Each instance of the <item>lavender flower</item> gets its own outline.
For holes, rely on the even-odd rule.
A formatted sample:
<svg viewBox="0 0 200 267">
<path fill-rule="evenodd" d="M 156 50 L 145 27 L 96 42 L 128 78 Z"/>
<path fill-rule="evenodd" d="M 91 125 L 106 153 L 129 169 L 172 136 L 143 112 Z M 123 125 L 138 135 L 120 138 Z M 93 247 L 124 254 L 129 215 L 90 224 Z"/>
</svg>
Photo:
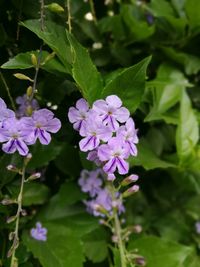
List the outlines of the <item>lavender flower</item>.
<svg viewBox="0 0 200 267">
<path fill-rule="evenodd" d="M 85 151 L 84 152 L 93 150 L 99 146 L 101 140 L 105 142 L 107 142 L 112 136 L 112 132 L 109 127 L 103 125 L 100 119 L 96 115 L 96 113 L 91 112 L 90 116 L 87 121 L 87 123 L 84 130 L 82 132 L 80 129 L 80 134 L 85 137 L 79 142 L 79 144 L 81 151 Z"/>
<path fill-rule="evenodd" d="M 118 169 L 119 174 L 124 174 L 128 173 L 129 168 L 129 164 L 123 159 L 127 159 L 129 155 L 127 152 L 127 151 L 123 145 L 122 140 L 117 137 L 114 137 L 108 141 L 108 144 L 104 144 L 99 147 L 98 152 L 99 159 L 102 161 L 106 161 L 106 163 L 103 168 L 103 170 L 107 173 L 113 173 Z"/>
<path fill-rule="evenodd" d="M 36 228 L 32 228 L 30 232 L 30 234 L 32 237 L 33 238 L 40 241 L 46 241 L 47 239 L 47 229 L 44 227 L 41 226 L 43 225 L 39 222 L 36 223 Z"/>
<path fill-rule="evenodd" d="M 81 130 L 83 131 L 85 127 L 86 123 L 86 120 L 88 116 L 89 106 L 86 100 L 82 98 L 76 102 L 76 108 L 72 107 L 70 107 L 68 114 L 69 121 L 74 124 L 73 125 L 74 129 L 79 131 Z"/>
<path fill-rule="evenodd" d="M 51 135 L 48 133 L 55 133 L 60 129 L 61 125 L 60 119 L 54 118 L 54 113 L 47 109 L 41 109 L 39 110 L 34 112 L 32 116 L 33 117 L 28 117 L 24 118 L 23 123 L 24 121 L 24 130 L 29 134 L 30 138 L 30 143 L 28 144 L 34 144 L 38 138 L 41 144 L 46 145 L 50 144 L 51 139 Z"/>
<path fill-rule="evenodd" d="M 133 119 L 131 118 L 129 118 L 126 123 L 125 126 L 121 126 L 118 130 L 117 135 L 118 137 L 124 139 L 125 147 L 130 154 L 134 156 L 138 155 L 137 154 L 137 148 L 135 144 L 136 144 L 138 143 L 137 130 L 135 129 L 135 125 Z"/>
<path fill-rule="evenodd" d="M 118 97 L 115 95 L 111 95 L 106 98 L 106 101 L 102 100 L 98 100 L 94 102 L 93 106 L 93 110 L 94 110 L 98 113 L 101 118 L 103 123 L 111 127 L 112 131 L 116 131 L 119 127 L 119 123 L 117 122 L 123 123 L 129 118 L 130 114 L 130 112 L 124 107 L 122 107 L 122 102 L 119 97 Z"/>
<path fill-rule="evenodd" d="M 3 123 L 6 119 L 10 118 L 14 118 L 15 117 L 15 113 L 12 110 L 8 109 L 5 103 L 1 97 L 0 99 L 0 127 L 4 126 L 3 125 Z"/>
<path fill-rule="evenodd" d="M 84 170 L 81 172 L 81 176 L 78 182 L 81 187 L 81 189 L 84 193 L 85 192 L 89 193 L 91 197 L 92 197 L 96 196 L 99 191 L 101 190 L 102 180 L 102 173 L 101 169 L 97 169 L 97 170 L 89 172 L 90 171 Z"/>
<path fill-rule="evenodd" d="M 16 113 L 18 117 L 29 116 L 34 112 L 34 111 L 39 109 L 39 105 L 36 99 L 31 99 L 31 101 L 27 95 L 26 93 L 25 95 L 17 97 L 16 99 L 16 103 L 19 104 L 19 107 Z"/>
<path fill-rule="evenodd" d="M 28 135 L 25 130 L 24 132 L 23 129 L 23 119 L 19 120 L 15 118 L 11 118 L 4 121 L 3 128 L 0 128 L 0 142 L 5 143 L 2 147 L 2 150 L 7 153 L 13 153 L 17 150 L 18 151 L 20 155 L 24 156 L 28 154 L 29 148 L 28 150 L 27 143 L 28 145 L 30 140 Z"/>
</svg>

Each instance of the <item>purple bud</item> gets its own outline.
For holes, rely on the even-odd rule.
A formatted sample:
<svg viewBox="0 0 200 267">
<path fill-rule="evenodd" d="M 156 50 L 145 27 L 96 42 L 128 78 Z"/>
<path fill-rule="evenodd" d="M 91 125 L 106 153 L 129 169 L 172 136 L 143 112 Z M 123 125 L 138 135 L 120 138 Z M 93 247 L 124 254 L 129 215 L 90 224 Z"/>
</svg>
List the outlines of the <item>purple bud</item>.
<svg viewBox="0 0 200 267">
<path fill-rule="evenodd" d="M 30 176 L 26 179 L 26 182 L 37 179 L 41 177 L 41 173 L 37 172 L 38 173 L 35 173 Z"/>
<path fill-rule="evenodd" d="M 121 183 L 122 186 L 126 186 L 130 184 L 131 183 L 133 183 L 137 181 L 139 177 L 137 176 L 139 175 L 133 174 L 129 176 L 124 179 Z"/>
<path fill-rule="evenodd" d="M 117 178 L 116 177 L 113 173 L 109 173 L 107 177 L 107 180 L 109 181 L 113 181 Z"/>
<path fill-rule="evenodd" d="M 19 172 L 19 170 L 20 169 L 16 168 L 16 166 L 9 164 L 11 165 L 9 165 L 6 167 L 8 171 L 17 172 Z"/>
<path fill-rule="evenodd" d="M 135 185 L 133 186 L 127 190 L 123 193 L 123 197 L 127 197 L 139 191 L 139 187 L 140 189 L 139 185 Z"/>
<path fill-rule="evenodd" d="M 135 263 L 140 266 L 146 266 L 146 262 L 144 258 L 145 257 L 139 257 L 135 259 Z"/>
</svg>

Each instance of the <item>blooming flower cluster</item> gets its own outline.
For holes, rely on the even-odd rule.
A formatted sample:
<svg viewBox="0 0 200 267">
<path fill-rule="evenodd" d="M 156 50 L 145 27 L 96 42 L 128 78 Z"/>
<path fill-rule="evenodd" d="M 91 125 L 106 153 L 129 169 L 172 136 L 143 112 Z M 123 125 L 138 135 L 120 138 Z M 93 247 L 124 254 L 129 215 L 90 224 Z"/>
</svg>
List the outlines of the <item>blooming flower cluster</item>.
<svg viewBox="0 0 200 267">
<path fill-rule="evenodd" d="M 39 222 L 36 223 L 36 228 L 32 228 L 30 232 L 30 234 L 32 237 L 33 238 L 40 241 L 46 241 L 47 239 L 47 229 L 44 227 L 41 226 L 43 225 Z"/>
<path fill-rule="evenodd" d="M 29 150 L 27 145 L 33 145 L 38 138 L 41 144 L 47 145 L 51 142 L 51 137 L 50 133 L 55 133 L 61 128 L 61 123 L 59 119 L 55 118 L 53 113 L 47 109 L 40 109 L 33 112 L 31 116 L 24 116 L 18 119 L 14 111 L 8 109 L 4 101 L 0 97 L 0 142 L 3 143 L 2 150 L 7 153 L 13 153 L 16 151 L 18 151 L 20 155 L 25 156 L 27 155 Z"/>
<path fill-rule="evenodd" d="M 16 102 L 19 106 L 17 111 L 16 112 L 17 117 L 20 118 L 24 116 L 28 116 L 32 114 L 34 111 L 39 109 L 39 105 L 36 99 L 30 99 L 27 94 L 22 95 L 24 96 L 20 96 L 16 98 Z"/>
<path fill-rule="evenodd" d="M 90 197 L 90 200 L 83 201 L 87 207 L 87 211 L 95 216 L 99 216 L 104 217 L 108 214 L 112 215 L 112 213 L 113 209 L 117 209 L 118 213 L 120 214 L 125 211 L 125 209 L 122 202 L 122 197 L 120 193 L 116 193 L 113 197 L 108 187 L 106 187 L 104 182 L 105 180 L 105 173 L 100 169 L 96 169 L 98 170 L 91 171 L 83 170 L 80 177 L 78 182 L 81 187 L 82 191 L 88 193 Z"/>
<path fill-rule="evenodd" d="M 78 100 L 75 107 L 70 107 L 68 114 L 69 121 L 72 123 L 75 130 L 79 131 L 79 134 L 83 137 L 79 144 L 81 151 L 88 152 L 88 156 L 87 159 L 93 161 L 98 165 L 103 165 L 103 171 L 109 175 L 114 174 L 117 170 L 119 174 L 127 174 L 129 170 L 129 165 L 127 160 L 130 155 L 135 156 L 137 155 L 137 150 L 136 145 L 138 142 L 137 131 L 133 120 L 130 116 L 128 109 L 122 106 L 122 102 L 119 97 L 115 95 L 111 95 L 106 98 L 106 100 L 98 100 L 94 102 L 92 108 L 90 108 L 86 100 L 82 99 Z"/>
</svg>

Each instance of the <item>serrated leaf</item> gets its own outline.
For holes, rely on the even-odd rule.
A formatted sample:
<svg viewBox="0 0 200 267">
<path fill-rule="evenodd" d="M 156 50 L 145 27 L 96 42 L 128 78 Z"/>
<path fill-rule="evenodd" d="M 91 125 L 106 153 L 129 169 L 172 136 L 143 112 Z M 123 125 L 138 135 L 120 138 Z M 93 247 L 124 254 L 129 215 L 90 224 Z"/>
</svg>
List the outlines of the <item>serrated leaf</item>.
<svg viewBox="0 0 200 267">
<path fill-rule="evenodd" d="M 67 32 L 67 36 L 70 44 L 73 56 L 73 61 L 72 65 L 73 67 L 72 71 L 72 75 L 74 79 L 78 85 L 81 92 L 84 98 L 91 104 L 96 100 L 100 98 L 102 90 L 103 90 L 103 85 L 102 78 L 100 74 L 97 70 L 90 57 L 87 49 L 82 46 L 75 38 L 73 35 Z"/>
<path fill-rule="evenodd" d="M 129 112 L 134 112 L 137 108 L 141 102 L 145 87 L 146 70 L 149 63 L 151 59 L 151 57 L 147 57 L 135 65 L 125 69 L 108 82 L 103 91 L 102 96 L 103 98 L 109 95 L 115 94 L 120 97 L 123 102 L 124 106 L 125 106 L 131 111 Z"/>
</svg>

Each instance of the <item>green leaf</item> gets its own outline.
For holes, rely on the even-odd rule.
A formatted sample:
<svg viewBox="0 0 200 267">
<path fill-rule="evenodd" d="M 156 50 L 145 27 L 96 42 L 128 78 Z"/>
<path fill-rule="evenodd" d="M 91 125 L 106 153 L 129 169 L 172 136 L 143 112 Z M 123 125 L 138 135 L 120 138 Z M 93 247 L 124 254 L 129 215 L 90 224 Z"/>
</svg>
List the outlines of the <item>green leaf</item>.
<svg viewBox="0 0 200 267">
<path fill-rule="evenodd" d="M 72 75 L 74 79 L 78 85 L 81 92 L 84 98 L 91 104 L 96 100 L 100 98 L 101 97 L 101 93 L 103 89 L 103 85 L 102 78 L 100 74 L 97 70 L 90 57 L 87 49 L 82 46 L 75 38 L 73 35 L 67 32 L 67 36 L 70 44 L 73 56 L 73 61 L 72 65 L 73 67 L 72 71 Z"/>
<path fill-rule="evenodd" d="M 133 112 L 136 110 L 140 103 L 142 99 L 144 92 L 145 84 L 146 70 L 149 63 L 151 59 L 151 57 L 147 57 L 135 65 L 125 69 L 112 79 L 111 79 L 105 87 L 102 94 L 102 97 L 105 97 L 109 95 L 115 94 L 119 96 L 122 100 L 124 105 L 125 106 L 131 111 L 129 112 Z"/>
<path fill-rule="evenodd" d="M 171 16 L 175 15 L 174 12 L 173 7 L 172 9 L 171 3 L 167 2 L 169 1 L 164 0 L 160 0 L 159 2 L 156 0 L 152 0 L 150 4 L 149 5 L 150 9 L 151 7 L 151 12 L 152 12 L 154 16 L 159 17 L 167 16 Z"/>
<path fill-rule="evenodd" d="M 185 90 L 182 93 L 180 108 L 179 124 L 178 125 L 176 135 L 176 143 L 177 151 L 180 161 L 180 163 L 187 163 L 188 160 L 194 152 L 195 147 L 199 139 L 199 131 L 198 122 L 193 109 L 192 108 L 190 99 Z"/>
<path fill-rule="evenodd" d="M 87 235 L 83 238 L 84 252 L 88 259 L 95 263 L 101 262 L 106 259 L 108 252 L 108 250 L 106 238 L 106 233 L 104 228 L 101 228 L 99 227 Z"/>
<path fill-rule="evenodd" d="M 147 88 L 151 88 L 153 95 L 153 106 L 150 112 L 145 119 L 145 121 L 161 120 L 159 119 L 163 117 L 160 115 L 168 115 L 167 111 L 171 108 L 180 100 L 182 92 L 185 88 L 185 87 L 190 86 L 190 85 L 188 81 L 185 77 L 182 72 L 175 68 L 169 65 L 165 64 L 162 64 L 158 70 L 157 76 L 154 80 L 147 83 Z"/>
<path fill-rule="evenodd" d="M 200 2 L 197 0 L 186 0 L 185 7 L 185 11 L 190 23 L 189 25 L 195 28 L 196 27 L 198 27 L 198 32 L 200 28 L 200 23 L 199 19 L 200 13 Z"/>
<path fill-rule="evenodd" d="M 130 166 L 142 166 L 147 170 L 149 170 L 157 168 L 166 168 L 175 167 L 177 166 L 169 162 L 163 160 L 158 157 L 152 150 L 150 146 L 147 141 L 143 138 L 141 138 L 139 144 L 137 145 L 138 149 L 138 153 L 137 157 L 131 157 L 129 160 Z"/>
<path fill-rule="evenodd" d="M 129 250 L 138 249 L 140 255 L 144 256 L 148 267 L 182 267 L 185 260 L 189 255 L 193 253 L 193 248 L 192 248 L 178 244 L 178 243 L 166 241 L 160 238 L 153 236 L 146 236 L 133 241 L 131 241 L 129 245 Z"/>
<path fill-rule="evenodd" d="M 28 20 L 24 22 L 21 22 L 20 24 L 33 32 L 40 38 L 54 51 L 65 67 L 67 73 L 71 73 L 71 52 L 65 31 L 65 28 L 51 21 L 45 21 L 45 28 L 43 32 L 41 29 L 41 25 L 39 21 L 40 20 Z"/>
<path fill-rule="evenodd" d="M 45 242 L 34 240 L 26 231 L 23 235 L 23 242 L 32 253 L 33 253 L 34 257 L 38 258 L 40 262 L 43 267 L 64 267 L 68 266 L 73 267 L 82 267 L 84 258 L 83 255 L 83 251 L 80 239 L 75 236 L 71 230 L 63 225 L 52 223 L 45 223 L 42 225 L 48 229 L 47 237 L 47 241 Z"/>
<path fill-rule="evenodd" d="M 23 200 L 23 206 L 29 206 L 34 204 L 35 205 L 41 204 L 45 203 L 48 199 L 50 191 L 48 187 L 43 184 L 34 182 L 30 182 L 24 185 Z"/>
<path fill-rule="evenodd" d="M 35 144 L 31 151 L 32 155 L 32 159 L 30 161 L 28 165 L 28 168 L 33 169 L 47 165 L 50 161 L 55 159 L 59 154 L 61 150 L 61 145 L 57 144 L 52 141 L 48 146 L 43 145 L 38 142 Z"/>
<path fill-rule="evenodd" d="M 31 55 L 33 54 L 38 58 L 39 51 L 30 51 L 30 52 L 22 53 L 17 54 L 16 56 L 12 58 L 1 66 L 1 68 L 6 69 L 22 69 L 35 68 L 31 60 Z M 64 74 L 68 73 L 66 70 L 65 66 L 54 56 L 52 58 L 51 55 L 46 51 L 42 51 L 41 61 L 40 68 L 45 70 L 51 73 L 59 73 Z M 49 57 L 51 57 L 51 58 L 45 62 L 45 59 Z"/>
</svg>

